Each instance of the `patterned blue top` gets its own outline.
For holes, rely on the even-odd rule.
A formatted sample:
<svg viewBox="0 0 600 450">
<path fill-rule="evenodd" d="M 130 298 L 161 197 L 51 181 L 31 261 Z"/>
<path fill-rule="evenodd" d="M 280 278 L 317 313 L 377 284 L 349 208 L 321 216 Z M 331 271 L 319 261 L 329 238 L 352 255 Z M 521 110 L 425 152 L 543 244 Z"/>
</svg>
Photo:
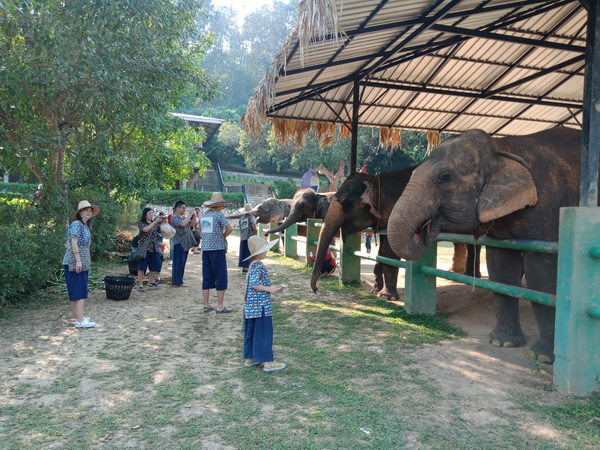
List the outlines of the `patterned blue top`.
<svg viewBox="0 0 600 450">
<path fill-rule="evenodd" d="M 68 257 L 72 250 L 72 237 L 77 236 L 77 245 L 80 252 L 80 258 L 82 262 L 88 261 L 89 262 L 91 258 L 90 254 L 91 234 L 89 228 L 79 220 L 75 220 L 70 225 L 67 233 L 66 250 L 62 264 L 64 265 L 68 265 Z"/>
<path fill-rule="evenodd" d="M 175 214 L 172 215 L 170 223 L 176 231 L 175 235 L 172 239 L 172 245 L 173 247 L 178 244 L 180 244 L 185 252 L 196 245 L 196 241 L 193 235 L 190 225 L 189 220 L 186 226 L 182 227 L 180 225 L 185 219 L 185 217 Z"/>
<path fill-rule="evenodd" d="M 229 225 L 229 222 L 221 212 L 210 209 L 200 216 L 200 225 L 202 232 L 202 239 L 201 243 L 202 251 L 224 250 L 226 246 L 225 238 L 223 234 L 224 229 Z"/>
<path fill-rule="evenodd" d="M 271 295 L 269 292 L 259 291 L 251 288 L 258 285 L 271 286 L 271 281 L 267 269 L 261 261 L 254 261 L 251 265 L 247 277 L 248 283 L 248 287 L 244 305 L 244 310 L 245 318 L 249 319 L 262 317 L 264 312 L 264 316 L 272 316 Z"/>
<path fill-rule="evenodd" d="M 256 235 L 257 231 L 252 227 L 252 224 L 256 223 L 256 217 L 251 214 L 245 214 L 240 217 L 239 221 L 240 233 L 240 240 L 248 240 L 252 236 Z"/>
</svg>

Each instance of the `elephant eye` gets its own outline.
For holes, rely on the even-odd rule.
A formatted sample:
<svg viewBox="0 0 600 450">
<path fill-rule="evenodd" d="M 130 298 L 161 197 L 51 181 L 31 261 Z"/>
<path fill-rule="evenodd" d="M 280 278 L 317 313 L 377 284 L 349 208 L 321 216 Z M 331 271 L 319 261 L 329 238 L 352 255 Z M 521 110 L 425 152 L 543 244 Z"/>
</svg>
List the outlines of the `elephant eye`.
<svg viewBox="0 0 600 450">
<path fill-rule="evenodd" d="M 438 180 L 437 179 L 438 184 L 445 184 L 451 182 L 453 178 L 452 174 L 448 172 L 444 172 L 439 175 Z"/>
</svg>

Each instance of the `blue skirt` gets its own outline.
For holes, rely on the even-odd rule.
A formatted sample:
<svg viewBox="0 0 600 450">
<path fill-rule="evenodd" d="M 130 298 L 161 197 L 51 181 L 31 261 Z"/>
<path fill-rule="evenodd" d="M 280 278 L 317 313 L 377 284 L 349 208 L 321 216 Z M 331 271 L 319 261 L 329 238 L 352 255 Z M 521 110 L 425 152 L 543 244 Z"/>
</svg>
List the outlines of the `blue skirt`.
<svg viewBox="0 0 600 450">
<path fill-rule="evenodd" d="M 64 271 L 67 288 L 70 301 L 76 301 L 88 298 L 88 279 L 89 271 L 83 271 L 79 273 L 74 272 L 70 272 L 68 265 L 64 265 Z"/>
</svg>

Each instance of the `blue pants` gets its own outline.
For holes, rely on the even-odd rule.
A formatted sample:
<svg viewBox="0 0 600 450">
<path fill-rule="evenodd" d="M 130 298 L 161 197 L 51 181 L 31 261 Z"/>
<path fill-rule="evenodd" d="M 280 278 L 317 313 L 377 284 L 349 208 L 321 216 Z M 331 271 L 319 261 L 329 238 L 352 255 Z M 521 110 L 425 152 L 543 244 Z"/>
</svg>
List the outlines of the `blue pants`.
<svg viewBox="0 0 600 450">
<path fill-rule="evenodd" d="M 184 283 L 183 278 L 188 255 L 188 252 L 183 250 L 182 244 L 175 244 L 173 251 L 172 278 L 171 285 L 181 285 Z"/>
<path fill-rule="evenodd" d="M 251 253 L 248 246 L 248 240 L 240 240 L 239 256 L 238 267 L 248 268 L 252 260 L 249 259 L 245 261 L 244 260 L 249 257 Z"/>
<path fill-rule="evenodd" d="M 147 251 L 146 256 L 138 265 L 138 270 L 142 270 L 145 272 L 147 268 L 151 271 L 156 272 L 160 272 L 162 267 L 162 252 Z"/>
<path fill-rule="evenodd" d="M 202 251 L 202 274 L 203 278 L 202 285 L 203 290 L 211 289 L 215 288 L 219 291 L 225 291 L 228 287 L 228 281 L 227 264 L 225 250 L 214 250 L 210 251 Z"/>
<path fill-rule="evenodd" d="M 244 341 L 243 358 L 248 359 L 253 359 L 254 362 L 268 362 L 273 361 L 273 352 L 272 348 L 273 340 L 273 329 L 272 316 L 263 316 L 259 318 L 244 319 Z"/>
</svg>

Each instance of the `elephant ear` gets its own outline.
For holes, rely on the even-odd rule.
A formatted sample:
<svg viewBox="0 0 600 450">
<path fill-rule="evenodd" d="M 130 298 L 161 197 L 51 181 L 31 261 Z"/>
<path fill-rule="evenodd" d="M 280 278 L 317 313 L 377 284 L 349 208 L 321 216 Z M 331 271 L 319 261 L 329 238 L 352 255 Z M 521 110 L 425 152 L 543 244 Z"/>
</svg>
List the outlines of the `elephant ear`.
<svg viewBox="0 0 600 450">
<path fill-rule="evenodd" d="M 376 194 L 371 184 L 366 181 L 362 181 L 366 188 L 360 198 L 360 200 L 370 206 L 370 213 L 378 219 L 382 219 L 382 215 L 380 213 L 373 204 L 372 200 Z"/>
<path fill-rule="evenodd" d="M 537 190 L 530 172 L 520 158 L 500 151 L 500 161 L 495 170 L 488 178 L 479 198 L 478 209 L 479 220 L 483 223 L 488 222 L 537 203 Z"/>
</svg>

